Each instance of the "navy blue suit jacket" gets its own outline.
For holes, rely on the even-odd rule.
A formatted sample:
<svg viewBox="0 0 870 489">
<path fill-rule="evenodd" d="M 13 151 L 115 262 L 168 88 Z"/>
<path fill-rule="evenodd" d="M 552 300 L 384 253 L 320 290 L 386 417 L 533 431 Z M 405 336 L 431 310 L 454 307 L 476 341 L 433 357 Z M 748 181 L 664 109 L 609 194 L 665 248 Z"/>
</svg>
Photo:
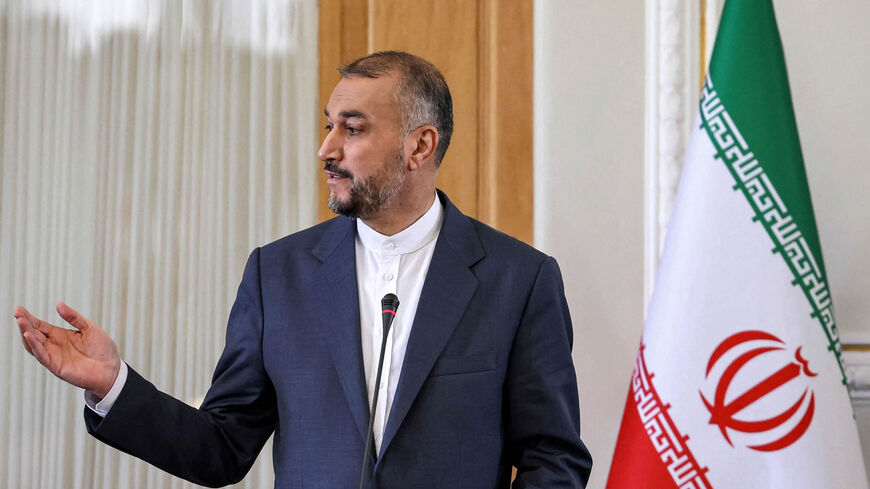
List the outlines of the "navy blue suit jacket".
<svg viewBox="0 0 870 489">
<path fill-rule="evenodd" d="M 379 454 L 371 459 L 370 487 L 393 489 L 430 488 L 508 488 L 512 465 L 518 468 L 515 488 L 584 488 L 592 461 L 580 438 L 577 387 L 571 355 L 572 328 L 557 262 L 517 240 L 465 216 L 439 191 L 446 212 L 414 320 L 399 382 Z M 131 369 L 120 396 L 104 420 L 85 408 L 87 430 L 99 439 L 180 477 L 208 486 L 225 485 L 243 479 L 269 435 L 275 433 L 273 457 L 277 488 L 357 488 L 369 415 L 363 368 L 355 259 L 355 221 L 339 217 L 254 250 L 249 259 L 228 323 L 225 347 L 203 405 L 197 410 L 161 392 Z"/>
</svg>

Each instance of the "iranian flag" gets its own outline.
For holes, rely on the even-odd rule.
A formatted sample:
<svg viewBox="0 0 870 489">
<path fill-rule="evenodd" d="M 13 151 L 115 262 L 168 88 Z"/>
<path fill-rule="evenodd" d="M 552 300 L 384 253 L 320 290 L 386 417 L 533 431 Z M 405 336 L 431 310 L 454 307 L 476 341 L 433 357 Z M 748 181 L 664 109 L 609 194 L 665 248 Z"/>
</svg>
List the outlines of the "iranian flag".
<svg viewBox="0 0 870 489">
<path fill-rule="evenodd" d="M 867 488 L 867 480 L 845 380 L 830 291 L 816 227 L 794 118 L 783 53 L 770 0 L 727 0 L 702 95 L 631 382 L 607 489 L 642 488 Z"/>
</svg>

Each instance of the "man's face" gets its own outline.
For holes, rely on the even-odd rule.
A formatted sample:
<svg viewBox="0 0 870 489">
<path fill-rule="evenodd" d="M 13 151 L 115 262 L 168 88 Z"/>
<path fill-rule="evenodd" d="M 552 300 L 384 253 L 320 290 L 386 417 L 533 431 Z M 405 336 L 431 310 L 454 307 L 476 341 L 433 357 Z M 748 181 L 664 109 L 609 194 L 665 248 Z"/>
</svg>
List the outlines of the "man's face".
<svg viewBox="0 0 870 489">
<path fill-rule="evenodd" d="M 328 133 L 318 153 L 318 157 L 324 162 L 330 190 L 329 205 L 334 212 L 352 217 L 371 218 L 375 217 L 393 205 L 404 182 L 404 168 L 403 141 L 401 112 L 393 97 L 396 81 L 392 75 L 378 78 L 358 78 L 342 79 L 335 88 L 325 110 Z"/>
</svg>

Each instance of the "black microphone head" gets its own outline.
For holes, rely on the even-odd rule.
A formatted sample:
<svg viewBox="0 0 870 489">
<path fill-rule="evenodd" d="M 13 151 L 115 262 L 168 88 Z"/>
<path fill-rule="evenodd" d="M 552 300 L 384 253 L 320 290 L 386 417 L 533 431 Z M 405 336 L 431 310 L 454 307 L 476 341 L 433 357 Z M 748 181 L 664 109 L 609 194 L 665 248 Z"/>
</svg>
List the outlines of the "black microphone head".
<svg viewBox="0 0 870 489">
<path fill-rule="evenodd" d="M 399 300 L 396 295 L 392 293 L 388 293 L 383 297 L 382 302 L 382 309 L 392 311 L 394 315 L 399 305 Z"/>
</svg>

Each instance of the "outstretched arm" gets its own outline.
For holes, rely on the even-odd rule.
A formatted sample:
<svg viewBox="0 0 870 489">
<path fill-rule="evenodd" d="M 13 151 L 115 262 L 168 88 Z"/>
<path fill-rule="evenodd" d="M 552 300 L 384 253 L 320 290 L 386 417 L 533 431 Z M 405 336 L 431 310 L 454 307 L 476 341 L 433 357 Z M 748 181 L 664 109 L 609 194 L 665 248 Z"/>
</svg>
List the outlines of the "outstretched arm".
<svg viewBox="0 0 870 489">
<path fill-rule="evenodd" d="M 34 316 L 22 306 L 18 306 L 14 312 L 22 337 L 25 349 L 53 374 L 67 382 L 92 392 L 102 398 L 109 392 L 120 370 L 120 358 L 115 343 L 100 327 L 61 301 L 56 308 L 59 315 L 76 329 L 68 329 L 55 326 Z"/>
<path fill-rule="evenodd" d="M 90 434 L 113 447 L 138 457 L 163 470 L 201 485 L 216 487 L 239 482 L 249 470 L 277 423 L 277 405 L 274 387 L 265 369 L 262 353 L 264 320 L 260 284 L 259 250 L 254 250 L 249 259 L 228 323 L 225 348 L 216 368 L 212 384 L 199 410 L 160 391 L 131 368 L 123 388 L 106 416 L 102 418 L 89 408 L 84 409 L 85 424 Z"/>
<path fill-rule="evenodd" d="M 274 430 L 277 420 L 275 393 L 262 362 L 262 331 L 263 323 L 259 271 L 259 250 L 255 250 L 249 259 L 229 321 L 226 347 L 216 369 L 212 385 L 201 409 L 197 409 L 160 391 L 131 368 L 111 409 L 104 417 L 88 408 L 84 409 L 86 427 L 93 436 L 109 445 L 138 457 L 170 473 L 202 485 L 217 487 L 237 482 L 247 473 L 265 442 Z M 122 366 L 115 343 L 100 327 L 63 303 L 58 303 L 58 314 L 76 329 L 58 327 L 37 318 L 20 306 L 15 309 L 15 315 L 26 350 L 55 375 L 72 384 L 92 392 L 103 399 L 111 389 Z"/>
</svg>

